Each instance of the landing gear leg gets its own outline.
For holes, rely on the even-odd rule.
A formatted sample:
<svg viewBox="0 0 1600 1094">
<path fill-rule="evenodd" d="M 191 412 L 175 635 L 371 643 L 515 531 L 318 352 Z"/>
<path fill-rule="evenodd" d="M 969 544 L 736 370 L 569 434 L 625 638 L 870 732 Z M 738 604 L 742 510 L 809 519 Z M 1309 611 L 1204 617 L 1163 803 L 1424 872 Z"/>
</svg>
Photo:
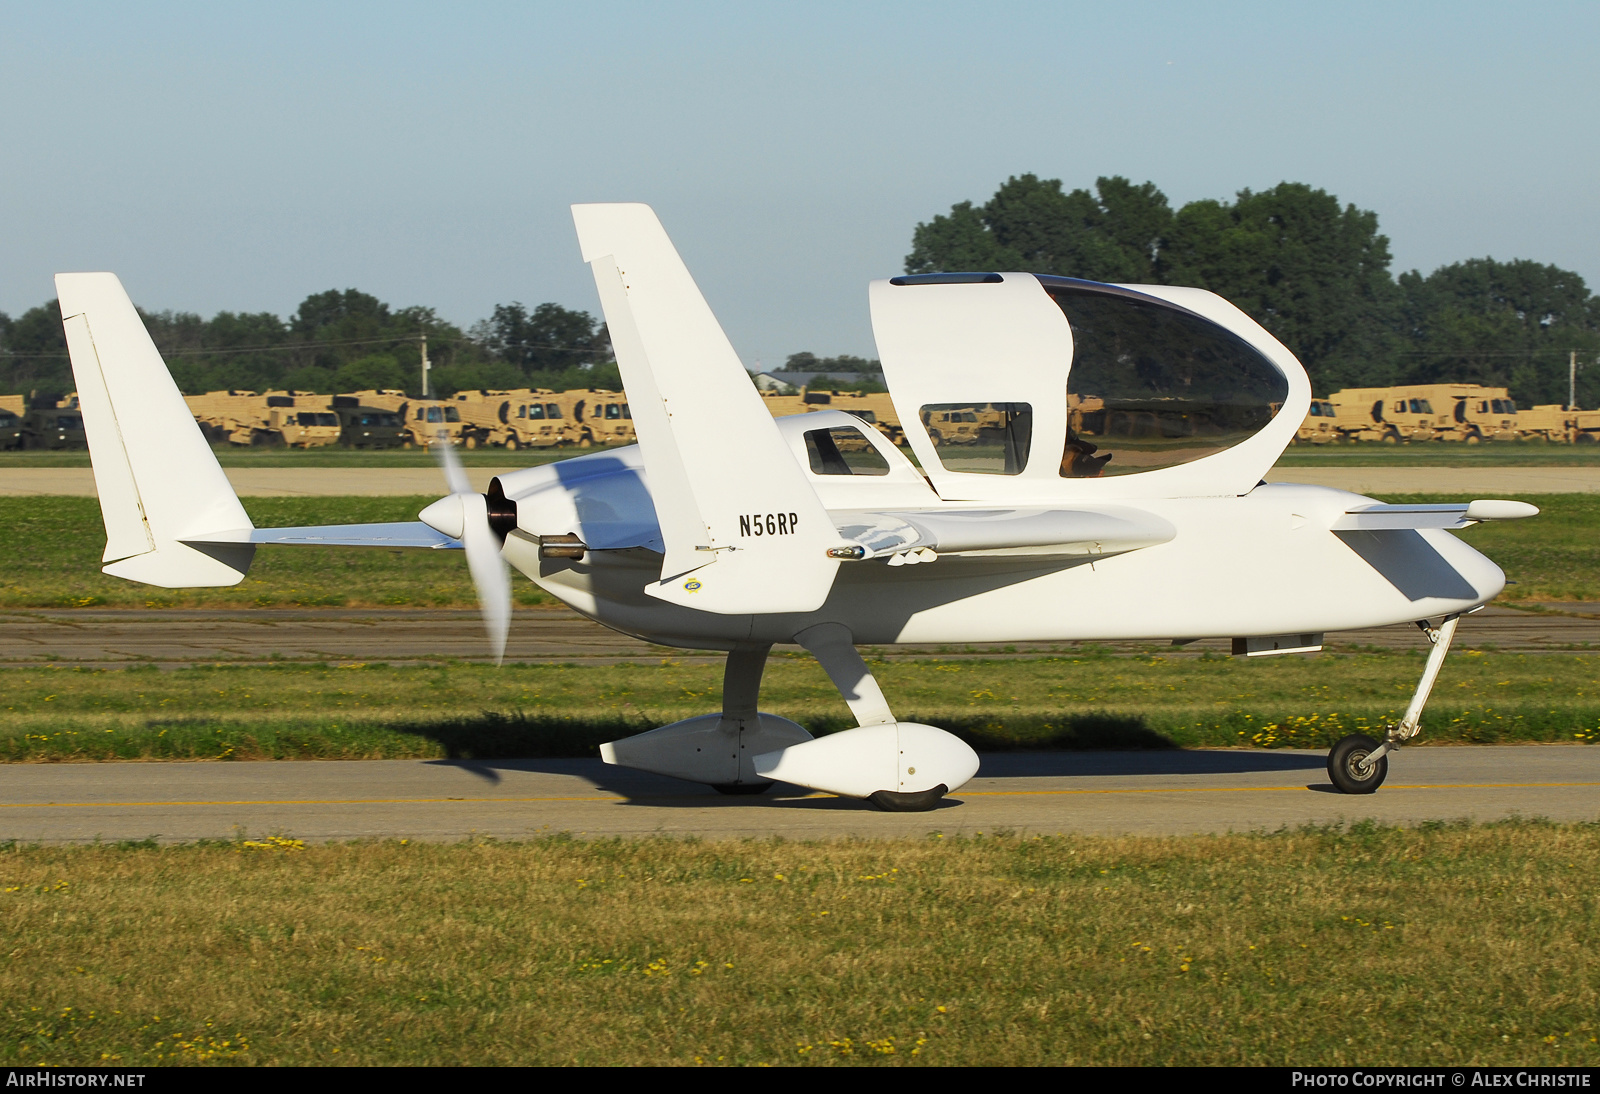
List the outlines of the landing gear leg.
<svg viewBox="0 0 1600 1094">
<path fill-rule="evenodd" d="M 725 665 L 721 730 L 733 738 L 738 749 L 745 750 L 743 738 L 745 728 L 755 729 L 759 720 L 757 706 L 764 669 L 771 646 L 730 651 Z M 750 795 L 763 793 L 772 786 L 772 782 L 758 779 L 746 780 L 742 775 L 750 759 L 741 755 L 740 777 L 731 783 L 712 784 L 718 792 L 730 795 Z"/>
<path fill-rule="evenodd" d="M 813 741 L 812 735 L 801 725 L 775 715 L 758 712 L 756 702 L 769 646 L 763 645 L 732 651 L 726 661 L 723 712 L 694 717 L 601 745 L 599 751 L 606 763 L 705 784 L 727 794 L 757 794 L 769 788 L 774 780 L 757 771 L 755 757 Z"/>
<path fill-rule="evenodd" d="M 1400 723 L 1390 728 L 1381 743 L 1366 735 L 1350 735 L 1340 740 L 1329 753 L 1328 772 L 1334 786 L 1343 793 L 1358 794 L 1372 793 L 1383 783 L 1387 773 L 1387 756 L 1420 733 L 1420 717 L 1451 645 L 1460 615 L 1447 615 L 1436 629 L 1425 620 L 1418 623 L 1432 645 L 1427 662 L 1410 704 Z"/>
<path fill-rule="evenodd" d="M 850 630 L 837 622 L 817 625 L 795 636 L 796 640 L 815 656 L 841 694 L 862 729 L 897 727 L 898 723 L 879 686 L 856 647 Z M 880 787 L 865 795 L 867 801 L 881 811 L 928 811 L 936 808 L 949 789 L 947 784 L 939 783 L 934 786 L 912 791 Z M 907 752 L 902 747 L 894 750 L 883 776 L 889 785 L 899 787 L 905 780 L 896 775 Z M 908 774 L 914 779 L 916 769 L 913 763 Z"/>
</svg>

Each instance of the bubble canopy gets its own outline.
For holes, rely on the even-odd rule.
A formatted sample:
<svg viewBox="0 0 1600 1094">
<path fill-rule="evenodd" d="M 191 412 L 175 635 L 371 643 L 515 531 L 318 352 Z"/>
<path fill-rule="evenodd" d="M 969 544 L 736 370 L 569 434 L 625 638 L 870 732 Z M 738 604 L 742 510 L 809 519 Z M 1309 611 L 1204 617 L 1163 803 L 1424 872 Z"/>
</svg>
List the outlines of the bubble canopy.
<svg viewBox="0 0 1600 1094">
<path fill-rule="evenodd" d="M 1268 424 L 1288 398 L 1288 382 L 1283 372 L 1241 336 L 1187 309 L 1139 292 L 1074 279 L 1035 275 L 1068 321 L 1073 337 L 1073 357 L 1067 377 L 1068 429 L 1060 471 L 1063 477 L 1093 477 L 1137 473 L 1187 463 L 1235 446 Z"/>
<path fill-rule="evenodd" d="M 1087 496 L 1110 490 L 1121 496 L 1177 496 L 1248 492 L 1287 445 L 1311 395 L 1303 368 L 1272 336 L 1228 302 L 1204 290 L 1169 286 L 1120 286 L 1046 275 L 1010 274 L 910 276 L 872 283 L 872 322 L 891 393 L 912 447 L 942 497 L 976 499 L 1048 495 Z"/>
</svg>

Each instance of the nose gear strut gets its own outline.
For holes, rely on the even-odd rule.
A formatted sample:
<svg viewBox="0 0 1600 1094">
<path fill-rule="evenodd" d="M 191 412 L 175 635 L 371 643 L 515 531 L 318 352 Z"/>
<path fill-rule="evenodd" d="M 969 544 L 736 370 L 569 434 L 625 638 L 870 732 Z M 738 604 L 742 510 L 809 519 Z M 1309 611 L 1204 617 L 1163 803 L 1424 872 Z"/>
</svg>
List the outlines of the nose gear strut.
<svg viewBox="0 0 1600 1094">
<path fill-rule="evenodd" d="M 1329 776 L 1335 787 L 1343 793 L 1373 793 L 1383 781 L 1387 771 L 1387 756 L 1420 733 L 1420 717 L 1452 643 L 1460 616 L 1454 613 L 1444 617 L 1439 627 L 1433 627 L 1428 620 L 1419 621 L 1418 625 L 1432 645 L 1423 673 L 1404 716 L 1398 724 L 1390 728 L 1380 743 L 1365 735 L 1350 735 L 1340 740 L 1330 752 L 1328 760 Z"/>
</svg>

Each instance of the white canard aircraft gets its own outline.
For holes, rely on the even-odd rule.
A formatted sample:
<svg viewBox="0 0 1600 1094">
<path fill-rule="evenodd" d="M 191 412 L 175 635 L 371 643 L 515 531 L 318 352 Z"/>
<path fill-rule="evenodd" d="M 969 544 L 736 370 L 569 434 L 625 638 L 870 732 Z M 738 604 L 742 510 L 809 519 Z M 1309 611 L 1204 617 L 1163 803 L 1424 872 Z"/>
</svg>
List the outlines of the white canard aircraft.
<svg viewBox="0 0 1600 1094">
<path fill-rule="evenodd" d="M 242 580 L 260 544 L 464 548 L 497 658 L 503 653 L 510 616 L 509 564 L 590 619 L 657 644 L 728 651 L 721 710 L 601 746 L 606 762 L 714 785 L 729 793 L 758 792 L 779 781 L 866 800 L 884 810 L 926 810 L 977 773 L 977 753 L 948 731 L 897 719 L 856 644 L 1231 638 L 1235 654 L 1318 650 L 1325 632 L 1415 621 L 1433 646 L 1407 713 L 1381 740 L 1350 735 L 1330 751 L 1329 776 L 1341 792 L 1370 793 L 1386 778 L 1388 755 L 1413 735 L 1460 618 L 1502 590 L 1503 572 L 1447 530 L 1537 513 L 1518 501 L 1393 506 L 1337 489 L 1262 482 L 1304 417 L 1311 394 L 1305 370 L 1285 347 L 1237 308 L 1206 290 L 1156 285 L 1114 285 L 1019 272 L 896 276 L 870 285 L 871 316 L 885 374 L 916 464 L 858 417 L 832 410 L 773 420 L 652 209 L 636 203 L 574 206 L 583 259 L 591 265 L 637 429 L 638 444 L 500 475 L 479 495 L 443 446 L 449 492 L 411 523 L 254 529 L 115 275 L 59 274 L 57 286 L 107 534 L 104 572 L 161 587 L 229 586 Z M 815 739 L 798 723 L 758 711 L 759 684 L 771 645 L 793 641 L 812 652 L 840 691 L 859 727 Z"/>
</svg>

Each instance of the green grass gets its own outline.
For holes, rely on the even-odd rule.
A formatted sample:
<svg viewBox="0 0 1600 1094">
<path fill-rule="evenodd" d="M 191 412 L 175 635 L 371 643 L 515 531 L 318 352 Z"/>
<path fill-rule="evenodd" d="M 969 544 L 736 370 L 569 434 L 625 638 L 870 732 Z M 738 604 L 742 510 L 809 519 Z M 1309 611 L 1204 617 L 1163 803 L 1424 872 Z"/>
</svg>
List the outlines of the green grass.
<svg viewBox="0 0 1600 1094">
<path fill-rule="evenodd" d="M 1506 601 L 1600 601 L 1600 495 L 1588 494 L 1527 495 L 1522 499 L 1541 507 L 1540 516 L 1522 521 L 1479 524 L 1455 534 L 1502 566 L 1509 584 L 1499 599 Z M 1389 495 L 1382 500 L 1397 503 L 1421 503 L 1463 499 L 1426 495 Z"/>
<path fill-rule="evenodd" d="M 1600 1024 L 1600 827 L 1511 822 L 1485 826 L 1375 827 L 1185 838 L 1006 837 L 797 843 L 547 839 L 525 843 L 302 845 L 290 836 L 194 845 L 0 849 L 0 907 L 8 951 L 0 966 L 0 1058 L 7 1066 L 668 1064 L 673 1065 L 1463 1065 L 1596 1067 Z"/>
<path fill-rule="evenodd" d="M 225 446 L 212 446 L 220 465 L 232 468 L 288 468 L 347 467 L 402 468 L 437 467 L 438 461 L 424 449 L 389 449 L 368 451 L 332 446 L 309 449 Z M 457 449 L 459 460 L 468 467 L 522 468 L 592 453 L 602 449 L 559 448 L 510 451 L 503 448 Z M 50 451 L 0 451 L 0 475 L 7 468 L 53 467 L 90 467 L 87 449 Z"/>
<path fill-rule="evenodd" d="M 601 666 L 444 664 L 430 667 L 353 666 L 201 667 L 177 670 L 35 667 L 0 670 L 0 762 L 45 762 L 147 759 L 490 758 L 594 755 L 597 744 L 720 707 L 720 666 L 666 662 Z M 880 661 L 872 667 L 902 718 L 946 727 L 981 750 L 1089 748 L 1327 747 L 1341 736 L 1391 723 L 1402 713 L 1422 666 L 1422 652 L 1371 652 L 1274 659 L 1118 657 L 1093 653 L 1041 660 Z M 1600 740 L 1600 654 L 1525 654 L 1466 651 L 1448 661 L 1424 720 L 1424 743 Z M 773 659 L 764 682 L 762 708 L 824 733 L 853 726 L 844 703 L 811 657 L 796 654 Z"/>
<path fill-rule="evenodd" d="M 51 497 L 0 498 L 0 555 L 8 560 L 0 575 L 0 608 L 75 607 L 151 608 L 360 607 L 475 607 L 476 601 L 462 552 L 308 547 L 259 549 L 249 574 L 241 584 L 228 588 L 166 590 L 111 577 L 99 572 L 105 537 L 95 498 Z M 242 498 L 253 521 L 259 527 L 411 520 L 435 497 Z M 519 606 L 553 605 L 557 602 L 525 579 L 516 576 L 513 587 Z"/>
<path fill-rule="evenodd" d="M 0 608 L 117 607 L 249 608 L 254 607 L 474 607 L 477 602 L 460 552 L 390 551 L 361 548 L 266 548 L 259 551 L 249 576 L 238 586 L 219 589 L 164 590 L 111 578 L 99 572 L 104 536 L 97 502 L 89 497 L 0 497 L 0 556 L 8 560 L 0 575 Z M 1595 550 L 1600 521 L 1600 495 L 1560 494 L 1526 497 L 1544 511 L 1535 520 L 1473 527 L 1460 534 L 1500 564 L 1513 582 L 1502 599 L 1536 601 L 1600 600 L 1600 551 Z M 434 497 L 245 498 L 243 503 L 258 527 L 410 520 Z M 554 606 L 555 601 L 518 576 L 514 586 L 519 605 Z M 1428 495 L 1393 495 L 1391 501 L 1461 500 Z"/>
</svg>

